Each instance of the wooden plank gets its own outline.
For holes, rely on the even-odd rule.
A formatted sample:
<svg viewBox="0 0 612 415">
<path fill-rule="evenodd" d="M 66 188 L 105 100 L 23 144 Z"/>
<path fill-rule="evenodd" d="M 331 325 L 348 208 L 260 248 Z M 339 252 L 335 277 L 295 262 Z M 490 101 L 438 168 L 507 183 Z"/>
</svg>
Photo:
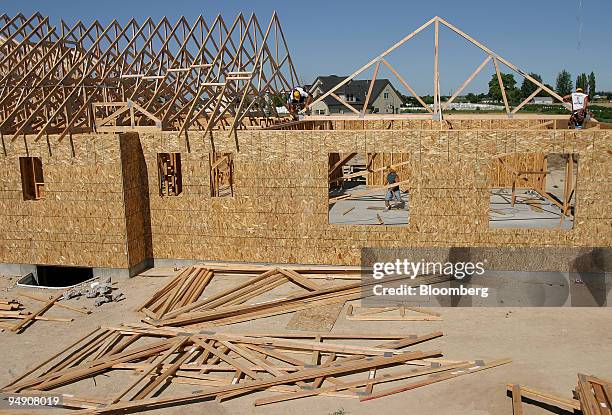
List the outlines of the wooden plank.
<svg viewBox="0 0 612 415">
<path fill-rule="evenodd" d="M 435 350 L 423 352 L 417 351 L 405 353 L 391 357 L 376 357 L 366 360 L 347 363 L 338 363 L 331 367 L 312 368 L 303 370 L 297 373 L 266 379 L 257 380 L 246 383 L 220 386 L 193 393 L 168 397 L 149 398 L 132 402 L 121 402 L 92 410 L 76 411 L 72 413 L 77 415 L 88 414 L 102 414 L 128 410 L 142 410 L 146 408 L 164 406 L 176 404 L 186 404 L 192 402 L 196 402 L 208 397 L 213 397 L 224 393 L 238 391 L 245 392 L 259 390 L 272 386 L 281 385 L 304 380 L 311 380 L 323 376 L 329 376 L 350 373 L 374 367 L 380 367 L 438 355 L 440 351 Z"/>
<path fill-rule="evenodd" d="M 367 107 L 369 103 L 373 89 L 380 67 L 380 60 L 378 60 L 374 69 L 373 75 L 371 80 L 370 80 L 368 89 L 361 112 L 361 116 L 363 117 L 367 111 Z"/>
<path fill-rule="evenodd" d="M 371 395 L 367 397 L 360 398 L 360 401 L 367 401 L 372 400 L 421 387 L 442 381 L 488 369 L 502 365 L 511 363 L 510 359 L 499 359 L 480 366 L 477 365 L 469 368 L 449 373 L 444 373 L 434 377 L 402 386 L 391 388 Z"/>
<path fill-rule="evenodd" d="M 331 96 L 339 102 L 345 106 L 350 110 L 356 114 L 359 115 L 360 113 L 359 111 L 347 102 L 340 97 L 334 93 L 330 93 L 330 97 Z"/>
<path fill-rule="evenodd" d="M 434 86 L 433 94 L 434 104 L 434 114 L 441 115 L 440 105 L 439 98 L 440 100 L 439 83 L 439 20 L 436 16 L 434 26 L 434 72 L 433 76 Z"/>
<path fill-rule="evenodd" d="M 62 293 L 56 295 L 38 310 L 24 318 L 23 320 L 11 328 L 11 331 L 18 331 L 43 314 L 55 304 L 63 295 Z"/>
<path fill-rule="evenodd" d="M 97 329 L 93 330 L 84 336 L 80 338 L 73 343 L 65 347 L 60 351 L 47 359 L 40 364 L 34 367 L 26 372 L 22 375 L 14 379 L 9 383 L 3 386 L 2 389 L 7 389 L 21 381 L 43 367 L 59 357 L 63 354 L 77 345 L 84 342 L 87 339 L 97 333 L 100 333 L 100 328 L 98 327 Z"/>
<path fill-rule="evenodd" d="M 433 114 L 432 110 L 422 99 L 416 92 L 405 80 L 385 59 L 381 60 L 400 82 L 417 100 L 421 105 L 424 108 L 430 113 Z"/>
<path fill-rule="evenodd" d="M 516 114 L 522 107 L 530 102 L 535 96 L 542 91 L 542 87 L 538 87 L 531 95 L 526 98 L 516 107 L 512 110 L 512 114 Z"/>
<path fill-rule="evenodd" d="M 506 111 L 506 113 L 510 114 L 510 111 L 506 93 L 503 81 L 502 75 L 500 71 L 498 63 L 496 58 L 493 59 L 493 60 L 497 76 L 498 82 L 501 92 L 503 101 Z"/>
<path fill-rule="evenodd" d="M 301 391 L 296 393 L 260 398 L 254 402 L 255 406 L 263 405 L 280 402 L 312 396 L 320 395 L 327 392 L 333 392 L 353 387 L 368 386 L 383 383 L 396 381 L 419 376 L 430 375 L 455 369 L 468 368 L 472 363 L 463 363 L 424 369 L 405 371 L 395 374 L 391 374 L 384 376 L 375 377 L 371 379 L 353 381 L 348 383 L 309 390 Z"/>
<path fill-rule="evenodd" d="M 315 283 L 302 276 L 296 272 L 292 270 L 288 269 L 280 269 L 279 271 L 289 279 L 295 283 L 311 291 L 320 290 L 322 287 Z"/>
<path fill-rule="evenodd" d="M 599 405 L 595 398 L 591 385 L 585 375 L 578 373 L 578 391 L 581 408 L 582 412 L 586 415 L 600 415 Z"/>
<path fill-rule="evenodd" d="M 189 340 L 188 338 L 180 338 L 172 347 L 167 350 L 162 354 L 157 362 L 152 364 L 148 366 L 138 378 L 131 383 L 118 394 L 110 400 L 111 404 L 117 402 L 131 391 L 141 382 L 151 375 L 151 373 L 159 368 L 166 360 Z"/>
<path fill-rule="evenodd" d="M 522 404 L 521 392 L 521 388 L 519 384 L 515 384 L 513 385 L 512 386 L 512 401 L 513 415 L 523 415 Z"/>
<path fill-rule="evenodd" d="M 64 304 L 60 302 L 55 302 L 55 306 L 69 310 L 77 312 L 84 314 L 91 314 L 91 310 L 90 310 L 86 308 L 79 308 Z M 40 302 L 44 302 L 48 301 L 48 300 L 34 295 L 22 292 L 19 292 L 17 295 L 32 299 Z"/>
<path fill-rule="evenodd" d="M 444 104 L 443 109 L 446 110 L 454 100 L 467 86 L 482 70 L 491 60 L 493 56 L 488 55 L 484 60 L 477 68 L 463 83 Z"/>
<path fill-rule="evenodd" d="M 520 385 L 521 395 L 529 399 L 551 405 L 572 412 L 576 410 L 580 410 L 580 404 L 578 400 L 560 397 L 549 393 L 543 392 L 537 389 L 523 385 Z M 510 384 L 506 386 L 508 391 L 512 391 L 514 385 Z"/>
</svg>

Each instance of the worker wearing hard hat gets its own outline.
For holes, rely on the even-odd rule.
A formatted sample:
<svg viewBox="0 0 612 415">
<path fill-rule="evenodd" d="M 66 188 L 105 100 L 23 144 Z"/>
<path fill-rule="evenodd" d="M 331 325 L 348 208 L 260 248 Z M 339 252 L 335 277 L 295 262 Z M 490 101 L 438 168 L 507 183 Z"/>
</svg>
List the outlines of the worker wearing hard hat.
<svg viewBox="0 0 612 415">
<path fill-rule="evenodd" d="M 568 123 L 570 128 L 582 129 L 585 120 L 588 116 L 587 110 L 589 102 L 589 98 L 587 94 L 586 95 L 581 87 L 577 87 L 575 92 L 567 95 L 562 98 L 566 102 L 571 102 L 572 106 L 572 114 Z"/>
<path fill-rule="evenodd" d="M 303 109 L 309 106 L 312 102 L 312 97 L 303 87 L 297 86 L 291 91 L 287 100 L 286 106 L 291 115 L 296 117 L 298 112 Z"/>
</svg>

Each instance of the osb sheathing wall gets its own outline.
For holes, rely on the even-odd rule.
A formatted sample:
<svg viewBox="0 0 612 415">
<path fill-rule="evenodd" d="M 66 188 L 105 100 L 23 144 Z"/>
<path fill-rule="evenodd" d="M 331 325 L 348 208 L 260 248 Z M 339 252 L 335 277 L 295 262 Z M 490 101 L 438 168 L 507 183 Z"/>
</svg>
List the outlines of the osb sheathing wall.
<svg viewBox="0 0 612 415">
<path fill-rule="evenodd" d="M 138 133 L 127 133 L 121 135 L 120 141 L 121 163 L 122 170 L 125 212 L 125 222 L 129 268 L 135 270 L 141 270 L 148 265 L 151 265 L 152 255 L 151 227 L 149 201 L 147 168 Z"/>
<path fill-rule="evenodd" d="M 122 175 L 118 135 L 83 134 L 73 136 L 72 141 L 67 137 L 59 143 L 55 136 L 37 141 L 28 136 L 27 142 L 21 138 L 13 141 L 4 136 L 4 151 L 0 150 L 0 257 L 0 263 L 19 264 L 44 264 L 120 268 L 128 268 L 126 245 L 126 222 L 124 206 Z M 45 199 L 23 201 L 19 161 L 19 156 L 33 156 L 42 158 Z"/>
<path fill-rule="evenodd" d="M 348 264 L 359 264 L 361 247 L 460 246 L 612 246 L 612 132 L 601 130 L 586 131 L 558 130 L 466 131 L 389 130 L 379 131 L 240 131 L 235 138 L 216 132 L 213 139 L 216 152 L 233 152 L 235 167 L 235 198 L 210 198 L 208 179 L 208 152 L 212 151 L 210 138 L 195 132 L 189 132 L 188 140 L 173 133 L 144 134 L 140 136 L 148 170 L 152 236 L 154 257 L 161 259 L 191 259 Z M 575 228 L 568 231 L 536 229 L 488 229 L 490 161 L 497 156 L 514 152 L 536 152 L 579 153 Z M 328 154 L 333 152 L 389 152 L 410 154 L 410 224 L 406 227 L 328 225 L 327 180 Z M 160 197 L 157 185 L 156 152 L 181 152 L 183 169 L 183 193 L 176 197 Z"/>
<path fill-rule="evenodd" d="M 73 135 L 74 155 L 68 137 L 59 144 L 55 137 L 49 137 L 51 155 L 46 140 L 35 142 L 29 138 L 27 148 L 22 139 L 11 142 L 5 138 L 6 156 L 0 151 L 0 263 L 51 264 L 119 268 L 134 267 L 152 256 L 158 259 L 200 259 L 283 262 L 359 264 L 361 247 L 546 245 L 557 246 L 612 246 L 612 130 L 472 131 L 346 130 L 342 131 L 242 131 L 230 138 L 224 133 L 214 134 L 215 151 L 234 153 L 235 197 L 210 198 L 208 154 L 211 150 L 211 140 L 200 133 L 189 132 L 189 153 L 185 136 L 179 138 L 175 133 L 121 134 L 121 146 L 117 134 Z M 488 229 L 489 171 L 492 158 L 509 152 L 578 153 L 576 224 L 573 230 Z M 328 225 L 327 183 L 328 153 L 367 152 L 406 153 L 410 155 L 410 224 L 406 227 Z M 159 196 L 156 160 L 157 152 L 181 152 L 183 191 L 178 197 Z M 28 155 L 43 158 L 46 199 L 38 201 L 23 201 L 18 157 Z"/>
</svg>

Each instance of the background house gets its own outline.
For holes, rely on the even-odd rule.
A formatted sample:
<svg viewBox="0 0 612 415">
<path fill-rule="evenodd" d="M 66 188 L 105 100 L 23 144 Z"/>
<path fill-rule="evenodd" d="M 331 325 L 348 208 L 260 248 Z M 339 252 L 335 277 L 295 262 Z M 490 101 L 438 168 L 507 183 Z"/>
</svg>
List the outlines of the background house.
<svg viewBox="0 0 612 415">
<path fill-rule="evenodd" d="M 371 96 L 369 100 L 366 113 L 398 114 L 400 107 L 403 103 L 402 96 L 395 88 L 388 79 L 377 79 L 374 84 Z M 359 111 L 362 110 L 366 97 L 369 88 L 370 80 L 351 80 L 336 91 L 335 94 Z M 334 114 L 351 113 L 351 110 L 337 100 L 333 96 L 329 96 L 319 102 L 312 105 L 312 115 L 325 115 Z M 346 78 L 341 76 L 332 75 L 328 76 L 320 76 L 316 78 L 309 90 L 315 99 L 331 89 Z"/>
</svg>

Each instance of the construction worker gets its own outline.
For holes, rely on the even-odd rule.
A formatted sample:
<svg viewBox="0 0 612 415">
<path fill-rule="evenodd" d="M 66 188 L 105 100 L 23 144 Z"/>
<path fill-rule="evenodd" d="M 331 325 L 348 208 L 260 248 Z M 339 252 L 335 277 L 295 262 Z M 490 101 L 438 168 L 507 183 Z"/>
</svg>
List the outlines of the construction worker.
<svg viewBox="0 0 612 415">
<path fill-rule="evenodd" d="M 303 88 L 297 85 L 291 92 L 285 105 L 291 115 L 295 118 L 297 118 L 297 113 L 301 110 L 309 106 L 312 101 L 312 96 Z"/>
<path fill-rule="evenodd" d="M 571 102 L 572 106 L 572 114 L 570 117 L 568 124 L 569 128 L 582 129 L 584 121 L 587 117 L 587 110 L 589 102 L 588 95 L 584 93 L 582 88 L 578 87 L 575 92 L 567 95 L 563 97 L 564 102 Z"/>
<path fill-rule="evenodd" d="M 385 211 L 391 210 L 390 201 L 394 198 L 398 201 L 400 205 L 403 205 L 400 188 L 398 185 L 393 187 L 387 188 L 385 199 Z M 384 185 L 388 185 L 399 182 L 400 180 L 399 176 L 395 170 L 390 166 L 387 169 L 387 173 Z"/>
</svg>

